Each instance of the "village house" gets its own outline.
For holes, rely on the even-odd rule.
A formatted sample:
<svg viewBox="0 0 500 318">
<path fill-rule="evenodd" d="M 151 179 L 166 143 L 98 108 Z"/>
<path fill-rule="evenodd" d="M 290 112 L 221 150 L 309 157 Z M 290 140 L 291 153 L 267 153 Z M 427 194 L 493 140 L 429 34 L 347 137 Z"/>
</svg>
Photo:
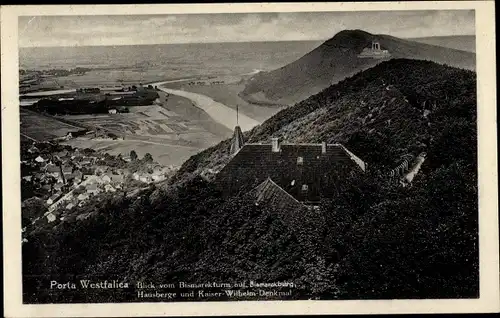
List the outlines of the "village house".
<svg viewBox="0 0 500 318">
<path fill-rule="evenodd" d="M 57 182 L 59 183 L 54 184 L 53 189 L 57 191 L 62 191 L 62 189 L 64 186 L 65 185 L 61 182 Z"/>
<path fill-rule="evenodd" d="M 98 187 L 96 183 L 92 183 L 87 186 L 86 190 L 88 194 L 97 194 L 99 192 Z"/>
<path fill-rule="evenodd" d="M 112 174 L 111 177 L 112 182 L 115 183 L 123 183 L 124 181 L 124 176 L 120 174 L 114 175 L 116 174 Z"/>
<path fill-rule="evenodd" d="M 24 180 L 30 182 L 32 180 L 32 176 L 30 175 L 31 176 L 25 176 L 21 178 Z"/>
<path fill-rule="evenodd" d="M 55 221 L 56 220 L 56 216 L 51 212 L 46 215 L 46 216 L 48 223 L 51 223 Z"/>
<path fill-rule="evenodd" d="M 84 201 L 88 199 L 89 197 L 89 195 L 85 193 L 80 193 L 82 194 L 79 194 L 77 198 L 79 202 L 80 201 Z"/>
<path fill-rule="evenodd" d="M 63 158 L 67 157 L 68 155 L 68 151 L 66 150 L 62 150 L 64 151 L 57 152 L 55 155 L 62 159 Z"/>
<path fill-rule="evenodd" d="M 245 144 L 240 128 L 236 126 L 230 150 L 232 157 L 216 176 L 215 183 L 225 195 L 230 196 L 243 192 L 245 193 L 260 185 L 266 189 L 274 189 L 270 193 L 283 193 L 274 188 L 279 187 L 291 197 L 304 204 L 316 204 L 323 196 L 331 194 L 342 182 L 347 175 L 354 173 L 363 173 L 366 169 L 366 164 L 360 159 L 340 144 L 314 143 L 303 143 L 299 144 L 285 143 L 280 143 L 278 138 L 272 138 L 271 144 Z"/>
<path fill-rule="evenodd" d="M 111 177 L 108 175 L 106 174 L 102 176 L 101 179 L 102 181 L 107 183 L 111 182 Z"/>
<path fill-rule="evenodd" d="M 62 195 L 62 193 L 60 192 L 58 192 L 54 194 L 46 201 L 48 205 L 51 205 L 59 199 Z"/>
<path fill-rule="evenodd" d="M 40 156 L 37 156 L 34 160 L 39 163 L 42 163 L 46 160 Z"/>
<path fill-rule="evenodd" d="M 82 182 L 83 176 L 82 172 L 77 170 L 72 173 L 69 179 L 73 180 L 74 185 L 75 184 L 78 184 Z"/>
<path fill-rule="evenodd" d="M 104 188 L 106 192 L 116 192 L 116 190 L 112 185 L 108 184 L 106 184 Z"/>
<path fill-rule="evenodd" d="M 106 173 L 109 169 L 109 167 L 108 166 L 100 165 L 95 167 L 95 172 L 97 175 Z"/>
<path fill-rule="evenodd" d="M 159 181 L 164 179 L 165 177 L 165 170 L 163 167 L 159 166 L 155 166 L 151 175 L 152 180 L 155 181 Z"/>
<path fill-rule="evenodd" d="M 141 175 L 139 179 L 141 182 L 148 183 L 152 181 L 152 180 L 151 176 L 147 175 L 143 175 L 142 176 Z"/>
<path fill-rule="evenodd" d="M 72 202 L 70 202 L 65 208 L 68 210 L 73 209 L 71 208 L 75 207 L 75 204 Z"/>
<path fill-rule="evenodd" d="M 39 153 L 39 149 L 35 146 L 34 145 L 28 149 L 28 153 Z"/>
<path fill-rule="evenodd" d="M 91 160 L 86 158 L 82 158 L 81 162 L 80 160 L 79 162 L 81 166 L 87 166 L 91 164 Z"/>
<path fill-rule="evenodd" d="M 151 177 L 153 182 L 154 181 L 159 181 L 164 179 L 164 175 L 160 174 L 154 174 Z"/>
<path fill-rule="evenodd" d="M 57 166 L 53 164 L 50 164 L 46 166 L 45 171 L 46 173 L 55 177 L 58 178 L 60 177 L 60 168 Z"/>
</svg>

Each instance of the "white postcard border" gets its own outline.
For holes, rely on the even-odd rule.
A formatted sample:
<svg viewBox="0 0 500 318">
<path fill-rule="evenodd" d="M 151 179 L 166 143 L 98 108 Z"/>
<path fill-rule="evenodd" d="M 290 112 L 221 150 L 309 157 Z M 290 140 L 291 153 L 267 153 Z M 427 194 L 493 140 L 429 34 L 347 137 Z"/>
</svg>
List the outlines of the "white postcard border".
<svg viewBox="0 0 500 318">
<path fill-rule="evenodd" d="M 496 128 L 496 91 L 495 56 L 494 1 L 438 1 L 434 2 L 322 3 L 286 3 L 155 5 L 93 5 L 1 6 L 1 19 L 2 157 L 2 177 L 4 249 L 4 301 L 6 317 L 68 317 L 72 316 L 89 317 L 124 316 L 165 316 L 297 314 L 321 314 L 348 313 L 357 314 L 380 313 L 444 313 L 495 312 L 500 311 L 498 241 L 498 218 Z M 350 300 L 320 301 L 246 301 L 224 302 L 88 304 L 22 305 L 21 252 L 20 181 L 20 168 L 18 90 L 18 16 L 49 15 L 93 15 L 160 14 L 262 12 L 351 11 L 405 10 L 476 9 L 476 54 L 478 97 L 479 208 L 480 276 L 480 299 L 424 300 Z"/>
</svg>

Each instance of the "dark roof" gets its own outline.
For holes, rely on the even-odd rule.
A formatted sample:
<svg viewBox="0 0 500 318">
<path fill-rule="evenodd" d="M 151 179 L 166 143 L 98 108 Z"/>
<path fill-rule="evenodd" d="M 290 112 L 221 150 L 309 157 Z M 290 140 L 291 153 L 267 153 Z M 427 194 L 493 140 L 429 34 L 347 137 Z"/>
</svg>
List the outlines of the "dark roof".
<svg viewBox="0 0 500 318">
<path fill-rule="evenodd" d="M 83 174 L 82 173 L 81 171 L 77 170 L 72 173 L 72 177 L 76 178 L 77 177 L 81 178 Z"/>
<path fill-rule="evenodd" d="M 54 165 L 47 165 L 46 170 L 48 172 L 55 172 L 60 173 L 60 168 L 58 166 Z"/>
<path fill-rule="evenodd" d="M 299 209 L 306 207 L 269 178 L 268 178 L 255 188 L 253 195 L 255 196 L 255 200 L 256 204 L 269 203 L 276 207 L 281 207 L 285 208 L 291 207 Z"/>
<path fill-rule="evenodd" d="M 63 167 L 62 165 L 62 169 L 64 173 L 69 172 L 71 173 L 73 169 L 73 167 L 64 165 Z"/>
<path fill-rule="evenodd" d="M 318 201 L 322 193 L 330 191 L 341 178 L 344 173 L 349 173 L 353 171 L 364 171 L 365 167 L 364 163 L 340 144 L 331 144 L 325 145 L 326 152 L 322 154 L 323 144 L 281 144 L 279 152 L 273 152 L 271 144 L 246 144 L 218 174 L 215 181 L 225 194 L 233 195 L 241 191 L 248 191 L 268 178 L 272 179 L 276 184 L 300 201 Z M 303 185 L 307 185 L 307 191 L 302 190 Z"/>
<path fill-rule="evenodd" d="M 272 180 L 268 178 L 244 196 L 255 200 L 255 204 L 276 215 L 284 224 L 294 231 L 303 228 L 307 220 L 309 212 L 307 207 L 289 194 Z"/>
</svg>

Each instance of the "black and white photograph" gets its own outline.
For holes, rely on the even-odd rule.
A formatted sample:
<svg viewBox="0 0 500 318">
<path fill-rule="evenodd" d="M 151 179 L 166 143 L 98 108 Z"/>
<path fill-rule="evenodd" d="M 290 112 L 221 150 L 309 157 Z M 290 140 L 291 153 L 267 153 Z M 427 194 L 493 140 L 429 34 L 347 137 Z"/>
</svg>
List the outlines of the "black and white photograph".
<svg viewBox="0 0 500 318">
<path fill-rule="evenodd" d="M 12 131 L 2 130 L 3 147 L 17 148 L 7 156 L 18 165 L 10 176 L 16 183 L 3 182 L 3 191 L 19 210 L 5 209 L 19 236 L 8 239 L 19 246 L 18 266 L 21 305 L 168 303 L 215 304 L 249 302 L 255 308 L 264 300 L 293 304 L 298 301 L 469 300 L 498 296 L 498 285 L 486 296 L 481 281 L 498 282 L 498 247 L 487 255 L 480 230 L 498 234 L 495 102 L 494 93 L 495 84 L 478 75 L 480 62 L 495 67 L 495 61 L 481 62 L 490 53 L 481 54 L 478 42 L 493 42 L 477 30 L 482 17 L 472 3 L 461 8 L 406 7 L 387 4 L 362 10 L 322 10 L 281 8 L 245 10 L 184 13 L 150 4 L 147 11 L 96 10 L 50 11 L 17 15 L 16 68 L 9 81 L 16 97 L 10 104 L 2 93 L 2 128 L 6 111 L 13 112 Z M 480 225 L 480 217 L 491 217 L 490 227 Z M 481 268 L 489 256 L 489 272 Z M 488 193 L 488 203 L 479 198 Z"/>
</svg>

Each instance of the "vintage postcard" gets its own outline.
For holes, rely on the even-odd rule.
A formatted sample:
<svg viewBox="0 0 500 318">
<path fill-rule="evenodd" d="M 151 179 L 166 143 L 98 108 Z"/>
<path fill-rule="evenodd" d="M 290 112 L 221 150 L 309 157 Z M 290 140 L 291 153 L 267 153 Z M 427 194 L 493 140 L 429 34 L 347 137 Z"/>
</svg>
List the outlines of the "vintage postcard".
<svg viewBox="0 0 500 318">
<path fill-rule="evenodd" d="M 411 2 L 304 3 L 53 6 L 6 6 L 1 8 L 2 142 L 5 306 L 7 317 L 146 316 L 374 313 L 436 313 L 495 312 L 500 310 L 499 289 L 494 5 L 492 1 Z"/>
</svg>

